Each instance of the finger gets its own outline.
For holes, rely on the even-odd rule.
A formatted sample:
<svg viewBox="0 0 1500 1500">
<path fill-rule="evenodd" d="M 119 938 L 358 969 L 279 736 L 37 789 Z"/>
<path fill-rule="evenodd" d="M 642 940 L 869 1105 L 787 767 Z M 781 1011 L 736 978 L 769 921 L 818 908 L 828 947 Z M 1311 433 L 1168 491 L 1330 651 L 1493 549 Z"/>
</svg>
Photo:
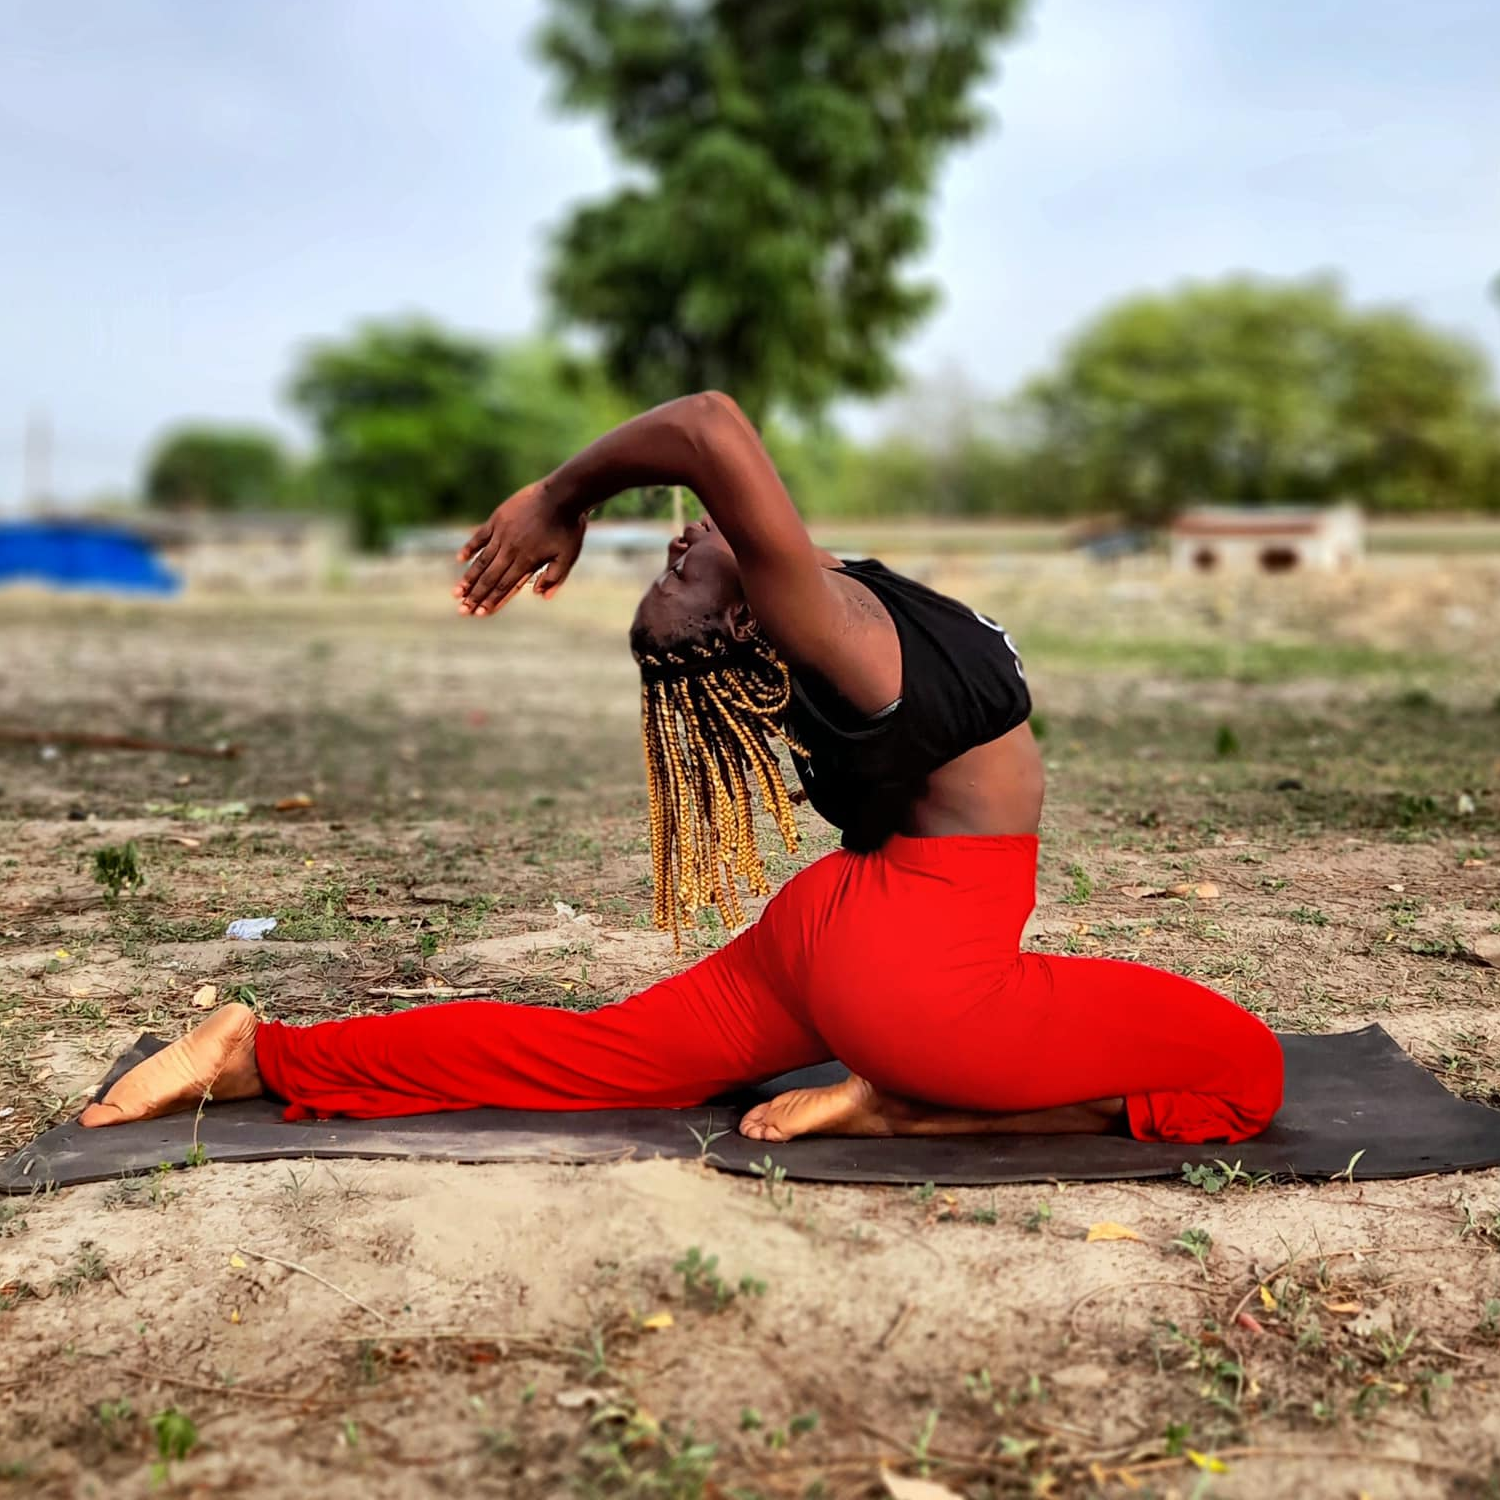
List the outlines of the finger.
<svg viewBox="0 0 1500 1500">
<path fill-rule="evenodd" d="M 478 552 L 489 539 L 492 531 L 491 522 L 487 521 L 476 529 L 457 554 L 457 560 L 461 562 L 467 561 Z"/>
<path fill-rule="evenodd" d="M 496 540 L 492 540 L 484 546 L 466 571 L 459 585 L 460 596 L 472 596 L 484 574 L 495 562 L 501 551 L 501 544 Z"/>
<path fill-rule="evenodd" d="M 555 559 L 536 575 L 533 585 L 534 592 L 543 598 L 550 598 L 563 583 L 571 570 L 571 562 L 560 557 Z"/>
<path fill-rule="evenodd" d="M 474 576 L 466 582 L 466 603 L 470 610 L 477 612 L 495 591 L 511 560 L 511 554 L 502 547 L 496 547 L 493 551 L 488 550 L 478 559 L 470 571 Z"/>
<path fill-rule="evenodd" d="M 503 571 L 497 577 L 486 596 L 477 600 L 475 613 L 481 616 L 497 612 L 524 583 L 532 571 L 513 556 Z"/>
</svg>

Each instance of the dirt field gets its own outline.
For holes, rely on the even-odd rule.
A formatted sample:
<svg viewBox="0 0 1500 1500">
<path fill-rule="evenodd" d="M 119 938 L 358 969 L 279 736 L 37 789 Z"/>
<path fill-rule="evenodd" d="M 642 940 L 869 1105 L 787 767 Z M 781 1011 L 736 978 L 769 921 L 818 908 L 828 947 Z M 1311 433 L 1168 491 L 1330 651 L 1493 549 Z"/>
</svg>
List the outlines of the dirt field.
<svg viewBox="0 0 1500 1500">
<path fill-rule="evenodd" d="M 984 1190 L 830 1188 L 729 1178 L 698 1164 L 641 1161 L 594 1167 L 397 1163 L 208 1165 L 0 1202 L 0 1495 L 129 1497 L 149 1494 L 623 1496 L 1008 1496 L 1436 1496 L 1500 1494 L 1500 1172 L 1393 1182 L 1223 1183 L 1057 1184 Z M 587 1007 L 619 998 L 681 961 L 647 923 L 649 891 L 625 582 L 586 581 L 489 624 L 452 617 L 440 589 L 371 578 L 339 595 L 197 598 L 150 606 L 0 596 L 0 725 L 120 732 L 244 749 L 227 761 L 46 746 L 0 746 L 0 1150 L 76 1110 L 109 1059 L 144 1028 L 173 1035 L 194 1019 L 201 986 L 296 1021 L 381 1009 L 372 987 L 491 983 L 498 997 Z M 1145 569 L 1115 573 L 1041 555 L 979 564 L 937 555 L 906 560 L 1005 620 L 1026 655 L 1052 780 L 1032 946 L 1143 959 L 1212 982 L 1284 1030 L 1335 1031 L 1379 1021 L 1454 1091 L 1500 1106 L 1500 972 L 1472 961 L 1471 944 L 1500 927 L 1500 563 L 1386 558 L 1351 580 L 1261 580 L 1219 593 Z M 110 902 L 94 878 L 96 854 L 134 842 L 146 884 Z M 509 936 L 558 925 L 558 901 L 598 921 L 537 959 L 518 960 Z M 1211 880 L 1218 899 L 1158 902 L 1127 889 Z M 228 919 L 276 914 L 272 941 L 225 942 Z M 1135 1237 L 1087 1240 L 1106 1221 Z M 799 860 L 832 845 L 819 829 Z"/>
</svg>

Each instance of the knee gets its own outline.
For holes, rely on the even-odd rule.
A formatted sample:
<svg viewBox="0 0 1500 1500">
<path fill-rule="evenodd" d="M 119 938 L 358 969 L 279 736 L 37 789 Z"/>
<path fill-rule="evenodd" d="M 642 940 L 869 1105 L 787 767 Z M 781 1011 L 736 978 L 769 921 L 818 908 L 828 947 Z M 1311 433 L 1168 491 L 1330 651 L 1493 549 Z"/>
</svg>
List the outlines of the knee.
<svg viewBox="0 0 1500 1500">
<path fill-rule="evenodd" d="M 1243 1027 L 1236 1059 L 1236 1070 L 1239 1076 L 1240 1109 L 1247 1127 L 1257 1132 L 1268 1126 L 1283 1102 L 1285 1065 L 1283 1051 L 1279 1040 L 1265 1023 L 1246 1013 L 1247 1024 Z"/>
</svg>

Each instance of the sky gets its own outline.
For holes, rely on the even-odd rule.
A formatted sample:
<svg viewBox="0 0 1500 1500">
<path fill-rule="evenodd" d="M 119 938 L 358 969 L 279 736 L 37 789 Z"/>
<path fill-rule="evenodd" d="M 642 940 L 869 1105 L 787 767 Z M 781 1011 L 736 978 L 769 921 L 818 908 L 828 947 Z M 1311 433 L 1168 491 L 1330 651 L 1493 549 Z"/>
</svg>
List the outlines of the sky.
<svg viewBox="0 0 1500 1500">
<path fill-rule="evenodd" d="M 547 314 L 539 291 L 548 232 L 575 202 L 607 191 L 618 176 L 604 137 L 590 122 L 559 117 L 530 45 L 543 0 L 10 0 L 0 10 L 0 508 L 22 495 L 24 429 L 40 417 L 51 431 L 50 490 L 64 499 L 130 487 L 160 431 L 186 418 L 270 424 L 298 434 L 281 395 L 299 348 L 374 316 L 419 311 L 466 329 L 502 335 L 536 331 Z M 1500 364 L 1500 310 L 1486 291 L 1500 264 L 1500 3 L 1467 0 L 1035 0 L 1024 31 L 1005 45 L 985 94 L 995 124 L 947 163 L 933 207 L 932 244 L 919 269 L 942 286 L 942 307 L 902 351 L 911 376 L 1001 394 L 1046 365 L 1081 322 L 1122 294 L 1240 270 L 1282 276 L 1336 269 L 1357 303 L 1393 302 L 1482 343 Z M 867 434 L 890 415 L 891 407 L 840 409 L 850 430 Z"/>
</svg>

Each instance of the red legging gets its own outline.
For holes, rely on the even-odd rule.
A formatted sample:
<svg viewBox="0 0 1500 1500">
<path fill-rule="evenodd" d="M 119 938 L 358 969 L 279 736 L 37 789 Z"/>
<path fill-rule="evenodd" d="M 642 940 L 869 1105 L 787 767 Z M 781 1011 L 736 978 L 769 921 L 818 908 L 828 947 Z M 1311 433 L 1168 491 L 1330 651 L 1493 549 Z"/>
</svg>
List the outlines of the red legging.
<svg viewBox="0 0 1500 1500">
<path fill-rule="evenodd" d="M 288 1101 L 287 1119 L 326 1116 L 384 1117 L 483 1106 L 560 1110 L 697 1105 L 729 1088 L 835 1057 L 884 1091 L 969 1112 L 1024 1112 L 1124 1096 L 1131 1133 L 1139 1139 L 1190 1142 L 1245 1139 L 1264 1130 L 1282 1101 L 1283 1062 L 1279 1044 L 1263 1023 L 1222 996 L 1184 977 L 1124 961 L 1021 953 L 1020 931 L 1034 906 L 1036 837 L 896 838 L 873 854 L 832 853 L 793 878 L 748 931 L 693 967 L 620 1003 L 586 1013 L 515 1004 L 463 1002 L 297 1028 L 266 1022 L 257 1033 L 257 1064 L 267 1091 Z"/>
</svg>

